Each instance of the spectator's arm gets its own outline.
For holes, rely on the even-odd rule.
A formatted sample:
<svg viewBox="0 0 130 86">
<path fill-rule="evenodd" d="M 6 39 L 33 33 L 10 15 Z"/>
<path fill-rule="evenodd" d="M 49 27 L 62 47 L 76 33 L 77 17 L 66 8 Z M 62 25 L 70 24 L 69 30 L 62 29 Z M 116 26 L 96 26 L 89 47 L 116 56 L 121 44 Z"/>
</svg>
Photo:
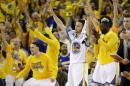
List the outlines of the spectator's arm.
<svg viewBox="0 0 130 86">
<path fill-rule="evenodd" d="M 29 21 L 30 17 L 28 13 L 26 5 L 24 1 L 25 0 L 22 0 L 22 5 L 24 13 L 25 13 L 27 22 Z"/>
<path fill-rule="evenodd" d="M 19 22 L 19 20 L 17 20 L 16 23 L 19 30 L 19 34 L 18 37 L 21 41 L 22 39 L 22 35 L 23 31 L 21 26 Z"/>
<path fill-rule="evenodd" d="M 99 23 L 92 11 L 92 9 L 90 5 L 89 1 L 90 0 L 86 1 L 86 5 L 85 10 L 86 15 L 89 15 L 90 16 L 90 20 L 91 20 L 95 28 L 97 28 L 99 25 Z"/>
<path fill-rule="evenodd" d="M 6 42 L 5 32 L 4 34 L 5 28 L 5 26 L 2 26 L 0 27 L 1 31 L 2 41 L 4 46 L 5 46 L 9 45 L 7 41 Z"/>
<path fill-rule="evenodd" d="M 53 45 L 51 44 L 55 44 L 53 40 L 46 37 L 40 32 L 37 30 L 35 30 L 34 33 L 38 39 L 42 40 L 43 41 L 48 44 Z"/>
<path fill-rule="evenodd" d="M 56 40 L 57 40 L 55 36 L 53 34 L 49 28 L 50 27 L 46 27 L 45 30 L 45 31 L 49 36 L 51 39 Z"/>
<path fill-rule="evenodd" d="M 29 73 L 30 69 L 31 61 L 31 57 L 29 57 L 24 69 L 16 76 L 16 79 L 24 77 Z"/>
<path fill-rule="evenodd" d="M 121 7 L 122 7 L 129 1 L 127 0 L 123 0 L 122 4 L 121 2 Z"/>
<path fill-rule="evenodd" d="M 91 25 L 92 23 L 89 16 L 87 20 L 88 21 L 86 33 L 87 33 L 87 38 L 90 39 L 91 33 L 91 27 L 92 29 Z"/>
<path fill-rule="evenodd" d="M 103 0 L 99 0 L 98 8 L 98 12 L 101 13 L 102 10 Z"/>
<path fill-rule="evenodd" d="M 65 32 L 66 28 L 66 27 L 63 23 L 56 15 L 51 7 L 50 6 L 50 11 L 52 14 L 55 21 L 59 28 L 60 26 L 61 30 L 64 30 Z"/>
<path fill-rule="evenodd" d="M 113 15 L 114 13 L 113 24 L 114 26 L 118 27 L 118 0 L 113 0 L 113 8 L 114 6 Z"/>
</svg>

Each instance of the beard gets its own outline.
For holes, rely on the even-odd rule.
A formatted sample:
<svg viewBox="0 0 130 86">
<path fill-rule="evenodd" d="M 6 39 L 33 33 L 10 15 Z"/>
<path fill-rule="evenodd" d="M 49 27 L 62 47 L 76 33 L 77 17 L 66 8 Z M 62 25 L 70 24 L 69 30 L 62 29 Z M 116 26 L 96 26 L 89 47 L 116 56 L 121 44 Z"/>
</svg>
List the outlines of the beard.
<svg viewBox="0 0 130 86">
<path fill-rule="evenodd" d="M 100 28 L 101 28 L 102 35 L 103 34 L 107 34 L 105 33 L 109 32 L 110 29 L 109 24 L 103 23 L 102 23 Z"/>
<path fill-rule="evenodd" d="M 106 34 L 108 31 L 109 30 L 103 29 L 101 30 L 102 34 Z"/>
</svg>

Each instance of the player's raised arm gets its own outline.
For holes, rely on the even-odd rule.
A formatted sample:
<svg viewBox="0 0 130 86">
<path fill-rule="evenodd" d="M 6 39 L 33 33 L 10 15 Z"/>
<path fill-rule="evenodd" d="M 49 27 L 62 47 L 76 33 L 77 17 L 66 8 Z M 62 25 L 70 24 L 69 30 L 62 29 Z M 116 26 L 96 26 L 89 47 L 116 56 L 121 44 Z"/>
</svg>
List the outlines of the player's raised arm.
<svg viewBox="0 0 130 86">
<path fill-rule="evenodd" d="M 113 0 L 113 8 L 114 6 L 113 15 L 114 13 L 113 21 L 113 25 L 118 26 L 118 0 Z"/>
<path fill-rule="evenodd" d="M 58 27 L 60 27 L 60 29 L 65 31 L 66 29 L 66 27 L 63 23 L 57 16 L 54 12 L 51 6 L 49 8 L 50 13 L 52 13 L 54 19 Z"/>
<path fill-rule="evenodd" d="M 99 27 L 99 22 L 98 21 L 93 13 L 90 3 L 90 1 L 88 0 L 86 0 L 85 4 L 86 6 L 85 7 L 85 11 L 86 15 L 89 15 L 92 22 L 95 28 L 97 28 L 98 25 Z"/>
</svg>

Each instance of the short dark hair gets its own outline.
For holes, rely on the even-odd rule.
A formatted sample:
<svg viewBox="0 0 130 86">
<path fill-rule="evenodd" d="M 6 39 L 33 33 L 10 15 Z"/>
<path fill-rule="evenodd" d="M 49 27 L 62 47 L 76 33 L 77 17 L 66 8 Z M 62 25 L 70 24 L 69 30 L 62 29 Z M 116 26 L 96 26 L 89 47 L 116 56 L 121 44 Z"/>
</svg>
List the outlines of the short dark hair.
<svg viewBox="0 0 130 86">
<path fill-rule="evenodd" d="M 40 50 L 41 46 L 38 42 L 36 42 L 31 43 L 37 46 L 35 47 L 38 47 Z"/>
<path fill-rule="evenodd" d="M 83 26 L 85 24 L 85 20 L 81 19 L 80 19 L 75 22 L 79 22 L 82 23 Z"/>
<path fill-rule="evenodd" d="M 107 24 L 110 29 L 112 26 L 112 19 L 108 16 L 102 16 L 99 21 L 101 22 L 99 23 L 102 23 Z"/>
</svg>

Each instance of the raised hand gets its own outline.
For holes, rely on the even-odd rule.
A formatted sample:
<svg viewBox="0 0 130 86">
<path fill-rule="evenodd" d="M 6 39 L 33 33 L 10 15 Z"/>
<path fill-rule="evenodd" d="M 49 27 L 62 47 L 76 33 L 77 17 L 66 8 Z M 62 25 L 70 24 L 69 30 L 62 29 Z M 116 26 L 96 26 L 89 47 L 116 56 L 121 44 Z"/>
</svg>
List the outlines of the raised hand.
<svg viewBox="0 0 130 86">
<path fill-rule="evenodd" d="M 55 14 L 52 7 L 49 5 L 48 10 L 49 13 L 54 14 Z"/>
</svg>

